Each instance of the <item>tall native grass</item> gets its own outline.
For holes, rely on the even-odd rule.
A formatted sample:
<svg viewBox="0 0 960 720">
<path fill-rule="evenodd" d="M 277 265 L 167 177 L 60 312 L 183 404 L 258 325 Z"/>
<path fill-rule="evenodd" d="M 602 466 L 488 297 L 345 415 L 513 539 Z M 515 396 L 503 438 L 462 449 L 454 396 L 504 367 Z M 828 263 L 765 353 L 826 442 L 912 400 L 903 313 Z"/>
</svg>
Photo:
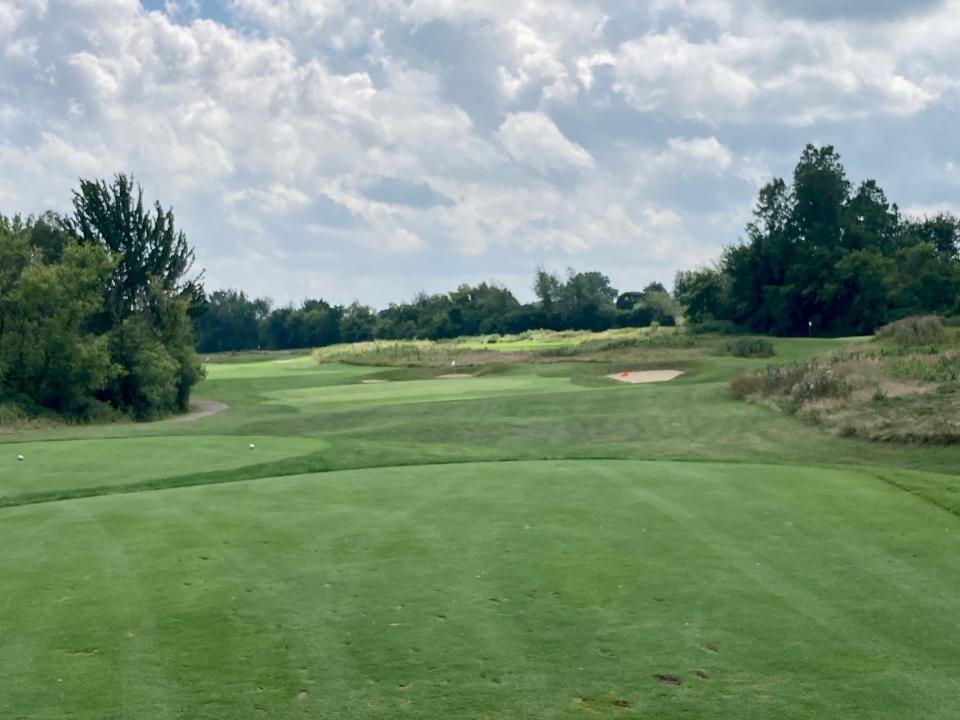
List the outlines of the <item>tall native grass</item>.
<svg viewBox="0 0 960 720">
<path fill-rule="evenodd" d="M 771 366 L 734 377 L 730 384 L 731 394 L 740 399 L 770 405 L 818 423 L 839 434 L 857 436 L 875 440 L 929 443 L 960 443 L 960 338 L 935 316 L 906 318 L 880 328 L 871 343 L 858 345 L 805 363 Z"/>
<path fill-rule="evenodd" d="M 427 340 L 380 340 L 323 347 L 313 351 L 313 358 L 319 362 L 339 362 L 362 365 L 437 367 L 447 365 L 473 366 L 525 362 L 560 362 L 566 360 L 601 362 L 606 360 L 627 361 L 634 358 L 639 363 L 655 353 L 660 362 L 673 351 L 685 358 L 698 355 L 731 355 L 725 340 L 718 336 L 693 334 L 682 328 L 651 328 L 630 328 L 611 330 L 597 333 L 586 331 L 531 331 L 516 335 L 489 335 L 437 341 Z M 772 345 L 764 339 L 765 345 L 759 346 L 759 352 L 772 354 Z"/>
</svg>

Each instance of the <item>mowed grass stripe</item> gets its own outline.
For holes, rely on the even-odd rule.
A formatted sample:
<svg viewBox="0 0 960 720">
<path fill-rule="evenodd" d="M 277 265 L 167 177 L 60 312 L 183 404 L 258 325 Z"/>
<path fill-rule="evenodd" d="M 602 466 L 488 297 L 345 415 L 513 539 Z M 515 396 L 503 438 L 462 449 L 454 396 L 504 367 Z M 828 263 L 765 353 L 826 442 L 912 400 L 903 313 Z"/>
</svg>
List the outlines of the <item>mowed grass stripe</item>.
<svg viewBox="0 0 960 720">
<path fill-rule="evenodd" d="M 271 717 L 462 717 L 494 712 L 501 718 L 637 715 L 684 718 L 955 717 L 960 699 L 949 668 L 960 662 L 954 636 L 960 617 L 960 580 L 953 571 L 960 524 L 954 516 L 859 471 L 742 464 L 585 461 L 479 464 L 352 471 L 9 509 L 2 513 L 0 618 L 18 617 L 16 625 L 4 622 L 0 674 L 7 679 L 0 706 L 6 716 L 59 717 L 69 707 L 73 717 L 240 717 L 263 713 Z M 679 687 L 656 682 L 655 673 L 679 676 Z"/>
<path fill-rule="evenodd" d="M 215 471 L 234 470 L 253 464 L 265 464 L 293 456 L 316 452 L 330 446 L 325 440 L 315 438 L 260 436 L 246 437 L 197 435 L 189 437 L 154 437 L 24 442 L 3 446 L 7 468 L 0 478 L 0 506 L 24 497 L 65 497 L 95 489 L 95 494 L 103 494 L 121 488 L 158 482 L 163 483 L 165 478 Z M 24 462 L 13 462 L 16 455 L 24 455 Z"/>
</svg>

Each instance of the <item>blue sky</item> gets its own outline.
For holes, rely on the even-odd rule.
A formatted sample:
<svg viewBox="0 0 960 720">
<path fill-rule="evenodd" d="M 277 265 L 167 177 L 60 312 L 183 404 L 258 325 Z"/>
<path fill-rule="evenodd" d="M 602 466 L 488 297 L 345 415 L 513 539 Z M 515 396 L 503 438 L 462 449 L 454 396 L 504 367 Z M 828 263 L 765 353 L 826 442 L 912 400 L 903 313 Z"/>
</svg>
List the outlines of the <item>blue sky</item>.
<svg viewBox="0 0 960 720">
<path fill-rule="evenodd" d="M 0 213 L 65 210 L 77 178 L 134 172 L 149 195 L 173 206 L 207 273 L 208 288 L 235 286 L 282 303 L 312 297 L 383 304 L 469 282 L 498 280 L 526 299 L 535 267 L 601 269 L 623 290 L 671 279 L 676 270 L 708 262 L 743 233 L 758 187 L 774 175 L 788 176 L 805 142 L 835 144 L 853 180 L 874 177 L 906 213 L 960 209 L 960 0 L 652 0 L 646 3 L 605 0 L 226 0 L 0 0 Z"/>
</svg>

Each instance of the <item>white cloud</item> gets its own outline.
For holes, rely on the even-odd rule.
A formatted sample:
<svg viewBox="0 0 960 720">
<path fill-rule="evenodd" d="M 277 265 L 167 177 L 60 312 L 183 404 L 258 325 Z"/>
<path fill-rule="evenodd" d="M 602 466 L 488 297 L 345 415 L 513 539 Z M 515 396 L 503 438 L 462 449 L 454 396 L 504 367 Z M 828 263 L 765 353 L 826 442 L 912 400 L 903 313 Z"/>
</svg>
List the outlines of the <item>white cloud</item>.
<svg viewBox="0 0 960 720">
<path fill-rule="evenodd" d="M 230 206 L 241 204 L 248 204 L 268 214 L 282 214 L 294 208 L 308 205 L 311 197 L 297 189 L 276 183 L 266 188 L 251 188 L 227 194 L 224 198 L 225 205 Z"/>
<path fill-rule="evenodd" d="M 649 112 L 663 109 L 683 117 L 702 119 L 738 114 L 759 92 L 758 84 L 745 72 L 736 67 L 740 59 L 751 52 L 750 44 L 741 39 L 726 36 L 717 42 L 701 43 L 690 42 L 676 31 L 671 31 L 624 43 L 620 48 L 616 62 L 616 88 L 637 110 Z"/>
<path fill-rule="evenodd" d="M 914 203 L 902 208 L 900 208 L 902 215 L 915 218 L 932 217 L 942 213 L 948 213 L 960 216 L 960 203 L 948 202 L 935 202 L 931 203 Z"/>
<path fill-rule="evenodd" d="M 594 167 L 593 159 L 585 149 L 565 137 L 550 118 L 542 112 L 524 112 L 508 115 L 498 130 L 498 137 L 513 158 L 542 172 L 572 168 L 588 169 Z"/>
<path fill-rule="evenodd" d="M 927 68 L 921 58 L 930 51 L 912 27 L 913 21 L 927 28 L 928 18 L 901 21 L 863 33 L 861 27 L 842 24 L 814 25 L 804 21 L 775 19 L 756 13 L 746 13 L 739 26 L 716 36 L 694 41 L 675 28 L 622 43 L 616 56 L 616 88 L 639 112 L 655 112 L 714 123 L 733 121 L 746 123 L 767 119 L 807 126 L 821 120 L 857 119 L 877 112 L 908 116 L 923 111 L 956 85 L 957 78 Z M 953 53 L 945 39 L 960 40 L 960 22 L 945 16 L 951 30 L 938 32 L 944 55 Z M 906 44 L 899 35 L 902 29 L 915 41 Z"/>
<path fill-rule="evenodd" d="M 948 176 L 955 184 L 960 184 L 960 165 L 952 161 L 948 161 L 945 166 Z"/>
<path fill-rule="evenodd" d="M 403 252 L 420 249 L 425 246 L 425 242 L 414 233 L 403 228 L 398 228 L 391 236 L 389 242 L 391 249 Z"/>
<path fill-rule="evenodd" d="M 640 8 L 608 0 L 538 2 L 509 0 L 229 0 L 223 21 L 200 18 L 208 3 L 169 0 L 166 11 L 146 12 L 136 0 L 0 0 L 0 211 L 65 209 L 76 178 L 134 171 L 148 192 L 174 207 L 214 281 L 262 289 L 265 278 L 295 278 L 270 294 L 323 294 L 316 284 L 361 275 L 378 303 L 405 295 L 412 280 L 396 264 L 415 259 L 443 279 L 461 253 L 482 273 L 505 275 L 544 261 L 563 267 L 568 256 L 601 269 L 653 266 L 666 271 L 700 262 L 743 223 L 759 182 L 787 171 L 804 141 L 851 143 L 861 168 L 901 148 L 912 179 L 890 197 L 917 207 L 937 201 L 946 177 L 960 181 L 960 170 L 944 161 L 960 152 L 946 118 L 960 103 L 960 0 L 917 14 L 862 21 L 831 12 L 828 21 L 771 14 L 770 3 L 717 0 L 658 0 Z M 428 187 L 450 200 L 418 206 L 371 201 L 365 190 L 387 177 L 410 187 Z M 929 152 L 914 152 L 880 134 L 884 121 Z"/>
<path fill-rule="evenodd" d="M 692 138 L 680 138 L 676 137 L 668 139 L 668 146 L 671 153 L 678 157 L 690 160 L 705 168 L 718 173 L 725 171 L 731 165 L 732 157 L 729 149 L 714 137 L 704 138 L 700 137 Z"/>
</svg>

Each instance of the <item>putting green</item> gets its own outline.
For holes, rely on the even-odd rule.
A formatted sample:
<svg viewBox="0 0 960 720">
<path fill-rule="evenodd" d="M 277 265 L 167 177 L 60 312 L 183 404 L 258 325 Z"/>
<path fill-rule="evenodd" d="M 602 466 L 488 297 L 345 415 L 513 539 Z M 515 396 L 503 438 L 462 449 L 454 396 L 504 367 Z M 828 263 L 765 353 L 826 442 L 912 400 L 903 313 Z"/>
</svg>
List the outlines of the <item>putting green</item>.
<svg viewBox="0 0 960 720">
<path fill-rule="evenodd" d="M 150 480 L 194 473 L 236 468 L 256 463 L 264 463 L 322 450 L 329 445 L 326 441 L 312 438 L 262 436 L 250 437 L 198 435 L 193 436 L 139 437 L 0 444 L 0 461 L 6 468 L 0 476 L 0 498 L 82 488 L 129 485 Z M 18 454 L 24 455 L 24 462 L 15 462 Z M 247 447 L 251 442 L 257 446 L 253 451 Z"/>
<path fill-rule="evenodd" d="M 58 718 L 409 717 L 575 718 L 579 717 L 956 719 L 960 698 L 953 671 L 959 665 L 960 579 L 955 571 L 960 525 L 956 516 L 878 479 L 874 471 L 765 465 L 600 460 L 464 464 L 340 472 L 50 503 L 0 510 L 0 573 L 5 587 L 0 596 L 0 708 L 4 717 Z"/>
<path fill-rule="evenodd" d="M 581 386 L 575 385 L 567 378 L 538 376 L 530 374 L 493 376 L 436 378 L 427 380 L 410 380 L 377 384 L 354 384 L 290 389 L 262 393 L 268 404 L 281 404 L 299 408 L 326 409 L 351 409 L 359 406 L 382 405 L 479 399 L 500 395 L 572 392 L 584 390 Z"/>
</svg>

